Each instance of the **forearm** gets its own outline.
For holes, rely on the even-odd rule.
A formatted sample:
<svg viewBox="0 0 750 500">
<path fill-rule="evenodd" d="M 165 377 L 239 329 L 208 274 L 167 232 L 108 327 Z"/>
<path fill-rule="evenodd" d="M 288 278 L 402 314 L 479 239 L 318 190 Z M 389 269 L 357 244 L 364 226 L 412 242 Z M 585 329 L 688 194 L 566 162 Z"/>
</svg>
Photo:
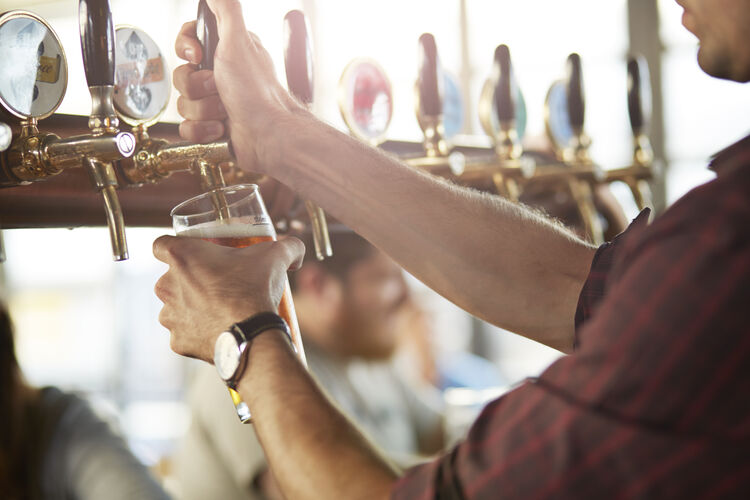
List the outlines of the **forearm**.
<svg viewBox="0 0 750 500">
<path fill-rule="evenodd" d="M 239 392 L 250 407 L 257 435 L 283 492 L 287 498 L 303 499 L 332 498 L 386 498 L 397 475 L 391 466 L 373 449 L 365 439 L 325 397 L 291 351 L 279 332 L 269 332 L 255 338 L 249 353 L 247 372 L 239 384 Z"/>
<path fill-rule="evenodd" d="M 467 311 L 493 323 L 560 349 L 569 348 L 572 342 L 574 312 L 578 294 L 586 277 L 594 250 L 566 230 L 525 208 L 500 198 L 459 187 L 408 166 L 382 152 L 350 138 L 306 114 L 298 112 L 285 125 L 286 134 L 273 139 L 278 156 L 272 160 L 275 175 L 295 190 L 319 203 L 334 216 L 368 239 L 422 281 Z"/>
</svg>

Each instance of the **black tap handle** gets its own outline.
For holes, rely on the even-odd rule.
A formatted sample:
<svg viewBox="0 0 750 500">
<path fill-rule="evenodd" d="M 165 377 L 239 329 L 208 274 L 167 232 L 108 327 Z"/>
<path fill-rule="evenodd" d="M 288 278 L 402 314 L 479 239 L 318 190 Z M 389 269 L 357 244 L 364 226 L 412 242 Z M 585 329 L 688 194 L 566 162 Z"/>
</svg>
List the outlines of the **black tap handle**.
<svg viewBox="0 0 750 500">
<path fill-rule="evenodd" d="M 79 15 L 81 42 L 84 66 L 88 87 L 101 86 L 114 86 L 115 58 L 115 38 L 112 17 L 109 0 L 79 0 Z"/>
<path fill-rule="evenodd" d="M 314 92 L 314 72 L 311 41 L 304 14 L 299 10 L 292 10 L 286 14 L 284 19 L 285 45 L 284 58 L 288 88 L 291 93 L 304 104 L 308 105 L 312 103 Z"/>
<path fill-rule="evenodd" d="M 199 68 L 204 69 L 213 70 L 215 52 L 219 39 L 217 23 L 215 16 L 207 4 L 206 0 L 200 0 L 198 6 L 196 32 L 197 37 L 202 46 L 202 59 Z"/>
<path fill-rule="evenodd" d="M 496 48 L 494 56 L 494 76 L 496 79 L 494 97 L 493 101 L 499 122 L 507 122 L 515 119 L 515 109 L 516 105 L 514 88 L 515 84 L 509 48 L 503 44 Z"/>
<path fill-rule="evenodd" d="M 435 39 L 432 34 L 427 33 L 420 35 L 419 42 L 419 54 L 420 62 L 418 82 L 420 113 L 424 116 L 438 116 L 442 114 L 443 110 L 443 106 L 442 83 L 440 79 L 442 75 Z"/>
<path fill-rule="evenodd" d="M 581 57 L 576 53 L 572 53 L 567 60 L 567 104 L 571 125 L 574 131 L 582 131 L 584 125 L 585 111 L 585 95 L 582 72 Z"/>
<path fill-rule="evenodd" d="M 628 108 L 631 127 L 634 134 L 638 135 L 644 132 L 649 124 L 651 113 L 650 79 L 647 61 L 641 56 L 630 56 L 627 63 L 628 79 Z"/>
</svg>

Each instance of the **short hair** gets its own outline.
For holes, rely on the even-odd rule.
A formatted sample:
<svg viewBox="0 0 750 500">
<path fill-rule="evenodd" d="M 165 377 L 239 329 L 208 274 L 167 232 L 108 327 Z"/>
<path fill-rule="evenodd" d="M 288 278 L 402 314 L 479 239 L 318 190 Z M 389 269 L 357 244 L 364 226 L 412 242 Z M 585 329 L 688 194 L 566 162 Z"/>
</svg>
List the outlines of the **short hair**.
<svg viewBox="0 0 750 500">
<path fill-rule="evenodd" d="M 315 252 L 314 242 L 311 233 L 307 232 L 296 237 L 301 239 L 305 245 L 306 249 L 303 266 L 309 262 L 315 262 L 328 273 L 341 280 L 345 280 L 350 269 L 358 262 L 371 256 L 376 252 L 376 248 L 362 237 L 347 228 L 331 226 L 329 234 L 333 255 L 318 262 Z M 292 290 L 296 286 L 294 272 L 289 274 Z"/>
</svg>

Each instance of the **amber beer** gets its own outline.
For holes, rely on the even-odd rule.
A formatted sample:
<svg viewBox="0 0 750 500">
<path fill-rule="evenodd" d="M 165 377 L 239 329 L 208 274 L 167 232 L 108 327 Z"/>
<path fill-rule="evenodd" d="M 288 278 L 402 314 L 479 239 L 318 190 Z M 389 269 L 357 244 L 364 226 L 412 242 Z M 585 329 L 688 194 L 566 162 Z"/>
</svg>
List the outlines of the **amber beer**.
<svg viewBox="0 0 750 500">
<path fill-rule="evenodd" d="M 172 210 L 173 224 L 177 236 L 199 238 L 219 245 L 237 248 L 242 248 L 259 243 L 276 240 L 276 233 L 255 185 L 238 185 L 221 189 L 221 198 L 227 205 L 220 210 L 215 205 L 217 196 L 208 193 L 198 196 L 180 204 Z M 306 360 L 289 284 L 287 279 L 279 307 L 279 314 L 287 323 L 300 360 L 306 365 Z M 252 423 L 249 410 L 236 391 L 229 389 L 231 396 L 239 417 L 243 423 Z"/>
</svg>

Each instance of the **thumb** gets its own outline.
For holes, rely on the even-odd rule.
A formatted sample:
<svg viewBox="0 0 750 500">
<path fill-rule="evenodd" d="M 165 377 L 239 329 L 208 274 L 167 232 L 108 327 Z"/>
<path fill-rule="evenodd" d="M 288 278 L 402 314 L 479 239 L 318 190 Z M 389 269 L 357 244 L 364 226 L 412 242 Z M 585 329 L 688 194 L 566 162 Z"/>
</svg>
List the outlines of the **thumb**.
<svg viewBox="0 0 750 500">
<path fill-rule="evenodd" d="M 209 7 L 216 17 L 219 39 L 230 40 L 248 36 L 244 20 L 241 2 L 238 0 L 207 0 Z"/>
<path fill-rule="evenodd" d="M 294 271 L 299 269 L 302 265 L 305 252 L 305 246 L 303 242 L 297 238 L 293 237 L 286 237 L 276 242 L 280 252 L 282 254 L 281 259 L 285 264 L 288 270 Z"/>
</svg>

